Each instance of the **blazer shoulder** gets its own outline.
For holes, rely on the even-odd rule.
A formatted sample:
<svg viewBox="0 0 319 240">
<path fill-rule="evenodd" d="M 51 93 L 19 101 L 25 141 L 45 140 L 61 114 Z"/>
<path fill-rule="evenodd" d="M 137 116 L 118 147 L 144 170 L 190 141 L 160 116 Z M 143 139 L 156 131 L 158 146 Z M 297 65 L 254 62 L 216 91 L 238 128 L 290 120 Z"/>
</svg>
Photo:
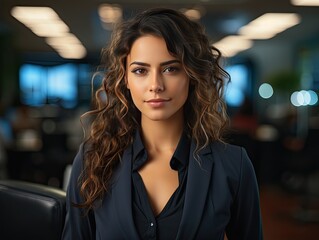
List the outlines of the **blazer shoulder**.
<svg viewBox="0 0 319 240">
<path fill-rule="evenodd" d="M 241 173 L 243 169 L 245 169 L 249 172 L 253 171 L 252 166 L 251 160 L 249 158 L 245 149 L 244 148 L 239 146 L 226 143 L 219 142 L 215 142 L 211 144 L 211 150 L 214 157 L 215 165 L 219 165 L 221 167 L 229 174 L 226 175 L 232 176 L 236 178 L 238 178 Z"/>
<path fill-rule="evenodd" d="M 218 142 L 214 142 L 210 144 L 211 150 L 211 151 L 218 156 L 221 160 L 225 160 L 228 159 L 228 161 L 234 161 L 236 162 L 241 158 L 242 154 L 246 154 L 246 152 L 244 148 L 239 146 L 227 143 Z"/>
</svg>

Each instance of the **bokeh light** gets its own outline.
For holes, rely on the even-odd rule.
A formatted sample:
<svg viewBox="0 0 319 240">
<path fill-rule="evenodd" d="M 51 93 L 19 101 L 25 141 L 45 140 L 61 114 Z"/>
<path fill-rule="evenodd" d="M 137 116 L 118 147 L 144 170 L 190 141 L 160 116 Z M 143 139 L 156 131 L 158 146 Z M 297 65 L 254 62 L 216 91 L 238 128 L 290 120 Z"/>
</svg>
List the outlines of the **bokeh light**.
<svg viewBox="0 0 319 240">
<path fill-rule="evenodd" d="M 300 91 L 296 91 L 291 94 L 290 100 L 293 105 L 297 107 L 302 106 L 313 105 L 317 104 L 318 101 L 318 97 L 317 93 L 312 90 L 302 90 Z"/>
<path fill-rule="evenodd" d="M 264 83 L 260 85 L 259 90 L 259 94 L 262 98 L 266 99 L 270 98 L 273 94 L 274 93 L 273 89 L 271 85 L 267 83 Z"/>
</svg>

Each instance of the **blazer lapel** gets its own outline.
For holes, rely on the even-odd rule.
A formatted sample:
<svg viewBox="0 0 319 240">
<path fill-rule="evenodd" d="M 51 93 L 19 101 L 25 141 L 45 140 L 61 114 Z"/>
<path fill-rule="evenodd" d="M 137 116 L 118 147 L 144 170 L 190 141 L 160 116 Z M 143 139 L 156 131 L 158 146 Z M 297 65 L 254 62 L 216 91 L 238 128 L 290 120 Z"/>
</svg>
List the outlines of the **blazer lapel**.
<svg viewBox="0 0 319 240">
<path fill-rule="evenodd" d="M 131 191 L 132 193 L 131 170 L 131 162 L 132 154 L 131 147 L 128 147 L 124 152 L 119 170 L 116 175 L 115 181 L 112 192 L 113 203 L 115 208 L 116 214 L 115 214 L 119 221 L 120 226 L 122 230 L 125 235 L 125 239 L 139 239 L 139 238 L 134 222 L 132 212 L 132 196 Z"/>
<path fill-rule="evenodd" d="M 184 208 L 180 225 L 177 236 L 177 239 L 195 239 L 195 235 L 199 226 L 203 212 L 210 182 L 211 175 L 213 164 L 213 159 L 210 146 L 208 146 L 201 151 L 199 155 L 200 157 L 201 165 L 196 161 L 193 155 L 195 148 L 195 144 L 196 143 L 192 142 L 190 154 L 189 165 L 188 170 L 187 183 L 185 197 Z"/>
</svg>

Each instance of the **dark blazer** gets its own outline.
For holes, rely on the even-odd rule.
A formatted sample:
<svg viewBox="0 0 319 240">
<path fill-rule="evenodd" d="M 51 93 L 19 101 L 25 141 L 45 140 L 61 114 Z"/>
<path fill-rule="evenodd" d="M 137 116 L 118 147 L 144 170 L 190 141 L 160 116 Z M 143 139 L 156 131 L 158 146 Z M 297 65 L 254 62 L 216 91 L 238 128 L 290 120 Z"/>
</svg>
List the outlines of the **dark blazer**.
<svg viewBox="0 0 319 240">
<path fill-rule="evenodd" d="M 245 150 L 240 147 L 216 142 L 211 144 L 199 152 L 200 164 L 193 157 L 194 143 L 192 143 L 189 163 L 184 207 L 181 221 L 177 236 L 181 240 L 196 239 L 205 240 L 203 239 L 223 240 L 225 231 L 229 240 L 237 239 L 256 240 L 262 239 L 262 230 L 258 188 L 254 170 Z M 67 216 L 63 235 L 63 239 L 75 240 L 102 239 L 140 239 L 133 221 L 132 210 L 132 204 L 131 159 L 132 151 L 130 146 L 124 153 L 120 166 L 114 174 L 114 182 L 109 192 L 104 198 L 99 207 L 92 213 L 83 218 L 83 212 L 77 208 L 71 206 L 70 201 L 81 202 L 77 180 L 82 169 L 83 149 L 80 150 L 75 159 L 68 190 Z"/>
</svg>

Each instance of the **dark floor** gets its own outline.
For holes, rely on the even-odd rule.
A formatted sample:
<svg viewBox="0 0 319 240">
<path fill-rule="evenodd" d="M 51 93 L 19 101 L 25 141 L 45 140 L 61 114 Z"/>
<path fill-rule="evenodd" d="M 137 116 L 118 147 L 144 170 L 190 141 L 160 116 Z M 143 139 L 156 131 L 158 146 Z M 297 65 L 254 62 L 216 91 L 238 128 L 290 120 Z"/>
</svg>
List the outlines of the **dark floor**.
<svg viewBox="0 0 319 240">
<path fill-rule="evenodd" d="M 306 199 L 296 194 L 285 191 L 278 187 L 270 186 L 262 186 L 260 189 L 260 197 L 263 221 L 264 237 L 265 240 L 298 240 L 319 239 L 319 198 L 311 198 L 307 209 L 312 211 L 300 211 L 304 208 L 301 207 L 303 202 Z"/>
</svg>

